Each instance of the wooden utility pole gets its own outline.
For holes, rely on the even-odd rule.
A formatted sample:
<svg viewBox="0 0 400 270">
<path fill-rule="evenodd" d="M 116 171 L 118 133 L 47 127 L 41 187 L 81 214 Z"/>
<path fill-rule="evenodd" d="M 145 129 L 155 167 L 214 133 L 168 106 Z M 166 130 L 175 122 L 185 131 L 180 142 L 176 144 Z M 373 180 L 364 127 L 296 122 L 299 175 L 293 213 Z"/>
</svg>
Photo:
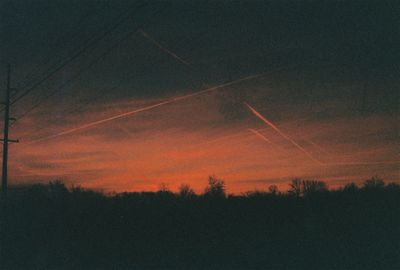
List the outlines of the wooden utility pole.
<svg viewBox="0 0 400 270">
<path fill-rule="evenodd" d="M 8 134 L 9 136 L 9 124 L 10 120 L 14 120 L 14 118 L 10 118 L 9 114 L 10 108 L 10 94 L 11 90 L 10 85 L 10 66 L 8 63 L 7 70 L 7 79 L 6 98 L 3 104 L 5 105 L 4 116 L 4 136 L 2 140 L 0 141 L 3 141 L 3 153 L 2 174 L 2 192 L 3 196 L 5 196 L 7 192 L 8 179 L 7 178 L 7 169 L 8 149 L 8 143 L 11 142 L 18 142 L 18 140 L 10 140 Z"/>
</svg>

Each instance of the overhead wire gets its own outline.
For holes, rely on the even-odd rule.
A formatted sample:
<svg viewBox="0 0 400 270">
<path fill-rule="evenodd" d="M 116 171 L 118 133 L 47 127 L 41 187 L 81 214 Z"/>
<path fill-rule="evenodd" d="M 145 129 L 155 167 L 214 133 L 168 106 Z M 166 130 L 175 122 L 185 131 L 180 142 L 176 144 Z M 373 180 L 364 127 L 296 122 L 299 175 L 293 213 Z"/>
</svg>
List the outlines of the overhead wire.
<svg viewBox="0 0 400 270">
<path fill-rule="evenodd" d="M 42 76 L 52 71 L 58 65 L 64 60 L 62 59 L 58 59 L 59 61 L 51 63 L 52 58 L 48 53 L 46 58 L 43 57 L 44 61 L 36 65 L 29 73 L 25 75 L 22 81 L 26 81 L 20 85 L 15 88 L 20 89 L 28 88 L 29 84 L 34 83 L 37 78 L 35 78 L 35 74 L 38 77 Z M 64 37 L 68 37 L 70 36 L 69 40 L 74 41 L 80 37 L 77 35 L 73 35 L 76 29 L 79 29 L 83 27 L 85 21 L 92 17 L 95 13 L 95 9 L 90 9 L 85 12 L 77 21 L 74 25 L 74 27 L 70 28 L 69 31 L 63 31 L 63 35 L 58 37 L 53 46 L 58 48 L 63 45 L 61 44 L 66 42 Z M 45 71 L 40 74 L 37 74 L 39 69 L 44 66 L 47 66 L 49 63 L 50 65 Z M 75 48 L 71 52 L 75 51 L 79 48 Z M 102 3 L 105 5 L 106 2 Z M 92 38 L 85 41 L 86 42 Z"/>
<path fill-rule="evenodd" d="M 104 51 L 103 50 L 102 54 L 90 61 L 89 64 L 79 70 L 74 76 L 70 78 L 61 85 L 54 90 L 49 93 L 24 112 L 14 123 L 28 115 L 31 112 L 40 106 L 46 101 L 53 96 L 62 89 L 69 85 L 75 80 L 83 73 L 92 67 L 103 59 L 110 53 L 123 41 L 129 37 L 140 28 L 140 26 L 136 26 L 135 30 L 127 32 L 122 38 L 120 38 Z"/>
<path fill-rule="evenodd" d="M 70 63 L 72 62 L 91 48 L 101 41 L 121 25 L 128 19 L 132 16 L 132 10 L 128 10 L 124 16 L 118 20 L 113 25 L 100 35 L 92 39 L 85 45 L 74 53 L 59 65 L 53 70 L 46 75 L 41 79 L 28 88 L 21 94 L 11 102 L 12 106 L 26 96 L 35 89 L 50 78 L 55 74 L 61 70 Z M 135 8 L 134 13 L 136 13 L 149 4 L 147 3 L 143 3 Z"/>
</svg>

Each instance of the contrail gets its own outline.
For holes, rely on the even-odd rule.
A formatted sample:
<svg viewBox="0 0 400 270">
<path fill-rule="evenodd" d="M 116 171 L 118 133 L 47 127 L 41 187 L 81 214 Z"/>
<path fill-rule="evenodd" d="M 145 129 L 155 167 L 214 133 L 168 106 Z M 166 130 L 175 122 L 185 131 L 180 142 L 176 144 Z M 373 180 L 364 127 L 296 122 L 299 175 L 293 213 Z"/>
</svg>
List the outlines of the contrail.
<svg viewBox="0 0 400 270">
<path fill-rule="evenodd" d="M 253 75 L 219 85 L 199 91 L 194 93 L 181 96 L 173 98 L 151 105 L 141 108 L 133 110 L 110 117 L 82 125 L 53 135 L 30 141 L 29 144 L 51 139 L 56 137 L 70 134 L 81 130 L 90 128 L 107 122 L 126 117 L 134 114 L 153 109 L 158 107 L 194 97 L 199 95 L 217 90 L 225 87 L 243 82 L 249 80 L 255 79 L 263 76 L 266 74 L 256 74 L 258 75 Z"/>
<path fill-rule="evenodd" d="M 286 135 L 276 126 L 257 111 L 247 103 L 245 101 L 245 104 L 255 116 L 262 120 L 265 123 L 275 130 L 277 132 L 284 138 L 290 142 L 301 151 L 305 154 L 311 159 L 315 162 L 321 165 L 325 165 L 322 162 L 314 158 L 311 154 L 298 144 L 292 139 Z"/>
<path fill-rule="evenodd" d="M 324 148 L 310 140 L 305 140 L 306 142 L 314 146 L 322 152 L 328 155 L 331 155 L 331 153 L 330 153 L 324 149 Z"/>
<path fill-rule="evenodd" d="M 244 104 L 250 109 L 252 113 L 276 131 L 284 138 L 289 141 L 300 150 L 304 153 L 311 159 L 321 165 L 328 166 L 365 166 L 372 165 L 393 164 L 399 164 L 400 162 L 400 161 L 392 161 L 360 162 L 322 162 L 316 159 L 302 147 L 298 144 L 292 139 L 286 135 L 276 126 L 257 111 L 247 103 Z M 253 129 L 249 129 L 249 130 L 257 135 L 260 134 L 261 136 L 263 135 Z M 268 139 L 266 141 L 270 142 Z M 265 139 L 267 138 L 262 138 Z"/>
<path fill-rule="evenodd" d="M 271 144 L 275 147 L 280 149 L 284 149 L 282 147 L 268 139 L 268 138 L 259 131 L 254 129 L 248 129 L 251 133 L 255 134 L 257 137 L 266 142 L 269 144 Z"/>
<path fill-rule="evenodd" d="M 391 164 L 400 164 L 400 161 L 378 161 L 374 162 L 332 162 L 324 163 L 324 165 L 329 166 L 357 166 L 374 165 Z"/>
<path fill-rule="evenodd" d="M 174 53 L 163 46 L 158 42 L 154 39 L 147 33 L 142 30 L 137 31 L 144 37 L 154 44 L 157 47 L 164 52 L 168 54 L 183 64 L 190 67 L 191 65 L 186 61 Z"/>
<path fill-rule="evenodd" d="M 265 141 L 268 143 L 271 143 L 271 141 L 266 137 L 258 131 L 253 129 L 248 129 L 248 130 L 256 135 L 256 136 Z"/>
</svg>

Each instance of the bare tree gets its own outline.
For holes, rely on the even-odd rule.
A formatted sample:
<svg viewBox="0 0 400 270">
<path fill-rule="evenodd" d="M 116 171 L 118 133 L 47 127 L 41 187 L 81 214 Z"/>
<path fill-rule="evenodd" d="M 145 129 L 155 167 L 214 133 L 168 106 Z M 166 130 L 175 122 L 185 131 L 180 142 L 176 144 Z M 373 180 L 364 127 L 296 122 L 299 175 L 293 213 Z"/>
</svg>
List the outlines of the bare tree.
<svg viewBox="0 0 400 270">
<path fill-rule="evenodd" d="M 316 180 L 303 180 L 302 183 L 302 192 L 304 196 L 320 192 L 324 192 L 328 190 L 327 184 L 325 182 Z"/>
<path fill-rule="evenodd" d="M 182 184 L 179 188 L 179 196 L 183 198 L 192 198 L 196 196 L 196 195 L 193 189 L 187 184 Z"/>
<path fill-rule="evenodd" d="M 369 179 L 368 179 L 364 182 L 363 187 L 366 189 L 380 189 L 384 187 L 385 186 L 385 182 L 381 179 L 377 177 L 373 177 Z"/>
<path fill-rule="evenodd" d="M 343 191 L 350 192 L 354 192 L 358 191 L 358 186 L 353 182 L 347 184 L 343 187 Z"/>
<path fill-rule="evenodd" d="M 218 198 L 225 198 L 226 195 L 225 190 L 226 192 L 224 180 L 218 179 L 214 176 L 209 176 L 208 181 L 208 185 L 205 189 L 204 195 L 209 197 Z"/>
<path fill-rule="evenodd" d="M 161 194 L 172 194 L 171 190 L 170 189 L 168 184 L 163 182 L 159 184 L 159 186 L 158 193 Z"/>
<path fill-rule="evenodd" d="M 302 183 L 301 179 L 297 178 L 296 178 L 292 180 L 292 181 L 289 185 L 290 187 L 288 192 L 290 192 L 288 193 L 297 197 L 297 198 L 301 196 L 302 192 Z"/>
<path fill-rule="evenodd" d="M 277 186 L 275 185 L 270 185 L 268 188 L 268 190 L 270 194 L 275 196 L 279 194 L 279 190 Z"/>
<path fill-rule="evenodd" d="M 297 178 L 293 179 L 290 185 L 289 194 L 291 194 L 297 197 L 304 196 L 320 192 L 324 192 L 328 190 L 327 184 L 325 182 L 316 180 L 304 180 Z"/>
</svg>

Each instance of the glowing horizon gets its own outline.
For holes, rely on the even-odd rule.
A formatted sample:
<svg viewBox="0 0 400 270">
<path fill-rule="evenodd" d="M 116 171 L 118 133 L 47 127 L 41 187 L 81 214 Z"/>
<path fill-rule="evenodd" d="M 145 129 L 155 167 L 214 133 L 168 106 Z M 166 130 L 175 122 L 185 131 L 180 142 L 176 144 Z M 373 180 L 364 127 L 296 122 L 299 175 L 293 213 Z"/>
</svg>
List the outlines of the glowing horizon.
<svg viewBox="0 0 400 270">
<path fill-rule="evenodd" d="M 303 115 L 289 118 L 278 124 L 304 148 L 311 141 L 331 154 L 328 155 L 311 144 L 306 151 L 310 152 L 321 160 L 322 165 L 312 161 L 301 151 L 269 125 L 263 125 L 249 112 L 244 115 L 241 121 L 228 121 L 221 112 L 219 95 L 228 96 L 232 89 L 226 89 L 221 92 L 211 91 L 215 86 L 195 93 L 162 100 L 145 100 L 113 102 L 107 105 L 89 107 L 85 114 L 67 118 L 64 123 L 54 126 L 50 134 L 60 128 L 69 131 L 75 131 L 77 127 L 85 127 L 89 124 L 75 125 L 80 122 L 93 123 L 100 121 L 107 121 L 107 125 L 91 125 L 70 136 L 60 136 L 51 140 L 43 140 L 39 143 L 22 143 L 12 146 L 10 164 L 10 183 L 24 183 L 45 182 L 58 179 L 65 181 L 68 186 L 72 184 L 109 191 L 125 191 L 158 190 L 160 183 L 167 183 L 172 190 L 177 190 L 182 182 L 191 185 L 197 192 L 201 192 L 205 186 L 209 175 L 214 175 L 226 181 L 228 192 L 236 193 L 256 189 L 266 189 L 269 184 L 276 184 L 284 191 L 292 178 L 300 177 L 324 180 L 333 187 L 352 181 L 359 183 L 367 178 L 377 175 L 389 181 L 398 181 L 396 156 L 391 143 L 376 145 L 365 135 L 374 132 L 388 132 L 396 122 L 381 117 L 340 119 L 328 122 L 301 120 L 302 125 L 298 127 L 299 119 L 305 119 Z M 26 127 L 35 128 L 45 114 L 38 112 L 36 116 L 24 119 L 23 125 L 15 127 L 14 133 L 21 132 L 30 133 Z M 268 147 L 267 141 L 248 130 L 263 130 L 273 147 Z M 49 131 L 44 130 L 36 133 L 37 138 L 47 138 L 55 135 L 48 135 Z M 121 117 L 136 111 L 144 111 L 136 117 Z M 183 102 L 175 102 L 189 96 L 194 97 Z M 244 90 L 244 85 L 238 87 L 238 91 Z M 356 123 L 363 128 L 354 129 Z M 206 90 L 209 95 L 199 95 Z M 98 120 L 100 114 L 105 116 L 102 120 Z M 157 106 L 157 110 L 145 109 Z M 383 155 L 379 159 L 372 155 Z M 263 81 L 251 84 L 263 84 Z M 171 106 L 160 106 L 165 103 Z M 352 139 L 356 135 L 362 137 Z"/>
</svg>

